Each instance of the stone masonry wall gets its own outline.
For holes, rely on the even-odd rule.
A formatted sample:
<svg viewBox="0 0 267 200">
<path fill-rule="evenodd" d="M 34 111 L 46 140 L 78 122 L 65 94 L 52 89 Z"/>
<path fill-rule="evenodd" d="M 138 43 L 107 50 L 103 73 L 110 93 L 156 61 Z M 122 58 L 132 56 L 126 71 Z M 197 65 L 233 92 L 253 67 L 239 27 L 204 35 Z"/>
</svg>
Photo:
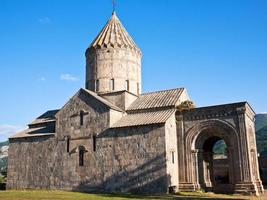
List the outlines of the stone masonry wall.
<svg viewBox="0 0 267 200">
<path fill-rule="evenodd" d="M 167 174 L 168 174 L 170 179 L 169 182 L 169 186 L 173 187 L 173 189 L 177 190 L 178 188 L 178 154 L 177 149 L 178 151 L 177 144 L 177 138 L 176 127 L 175 112 L 167 121 L 165 127 L 165 140 L 166 146 L 167 170 Z"/>
<path fill-rule="evenodd" d="M 105 49 L 97 49 L 95 50 L 91 49 L 87 51 L 86 56 L 86 88 L 90 90 L 102 93 L 116 91 L 127 90 L 125 81 L 128 80 L 129 82 L 129 91 L 134 94 L 138 95 L 141 94 L 141 55 L 133 51 L 123 49 L 119 48 L 109 48 Z M 111 87 L 110 79 L 114 79 L 114 91 Z M 95 85 L 98 79 L 98 86 Z"/>
<path fill-rule="evenodd" d="M 148 126 L 111 130 L 104 132 L 98 136 L 96 146 L 96 151 L 93 150 L 92 138 L 78 139 L 74 139 L 70 141 L 70 154 L 66 150 L 66 141 L 55 138 L 43 138 L 41 137 L 22 139 L 11 141 L 8 178 L 8 189 L 23 189 L 28 188 L 32 189 L 41 188 L 59 189 L 81 191 L 129 192 L 151 193 L 156 192 L 166 193 L 168 188 L 170 177 L 168 177 L 166 167 L 166 158 L 165 135 L 164 126 Z M 84 166 L 78 166 L 79 153 L 73 150 L 79 146 L 84 146 L 86 150 L 84 161 Z"/>
<path fill-rule="evenodd" d="M 34 189 L 43 188 L 49 188 L 50 184 L 50 177 L 53 171 L 54 167 L 54 148 L 56 145 L 56 141 L 54 137 L 45 136 L 43 137 L 32 137 L 28 138 L 14 139 L 10 140 L 9 149 L 8 168 L 7 189 L 17 189 L 36 188 Z"/>
<path fill-rule="evenodd" d="M 68 103 L 57 113 L 56 130 L 56 135 L 59 140 L 64 140 L 65 137 L 68 136 L 72 138 L 79 138 L 90 137 L 94 134 L 96 135 L 102 132 L 109 127 L 109 122 L 110 110 L 105 106 L 94 98 L 87 95 L 82 92 L 80 92 L 70 99 Z M 83 111 L 84 113 L 83 125 L 80 124 L 80 112 Z"/>
<path fill-rule="evenodd" d="M 92 191 L 119 192 L 140 192 L 144 193 L 151 192 L 167 192 L 167 185 L 166 162 L 165 154 L 164 131 L 164 127 L 150 126 L 152 127 L 144 127 L 109 130 L 100 134 L 96 140 L 96 151 L 93 150 L 93 143 L 92 139 L 83 139 L 71 140 L 71 150 L 81 145 L 86 148 L 84 166 L 78 166 L 78 152 L 67 153 L 65 149 L 66 143 L 62 141 L 58 143 L 55 163 L 56 165 L 51 184 L 54 189 L 66 189 Z"/>
<path fill-rule="evenodd" d="M 9 160 L 8 189 L 40 188 L 91 191 L 120 192 L 138 192 L 147 193 L 160 192 L 167 193 L 170 178 L 167 173 L 166 160 L 165 125 L 150 125 L 116 129 L 108 129 L 112 116 L 118 115 L 104 105 L 93 98 L 85 97 L 85 93 L 81 92 L 75 95 L 57 114 L 56 131 L 55 137 L 34 137 L 22 139 L 11 140 Z M 79 167 L 79 148 L 81 147 L 85 150 L 84 157 L 84 165 Z M 84 121 L 82 126 L 80 123 L 80 114 L 81 109 L 84 113 Z M 97 136 L 94 150 L 93 136 Z M 67 152 L 67 143 L 69 137 L 69 152 Z"/>
</svg>

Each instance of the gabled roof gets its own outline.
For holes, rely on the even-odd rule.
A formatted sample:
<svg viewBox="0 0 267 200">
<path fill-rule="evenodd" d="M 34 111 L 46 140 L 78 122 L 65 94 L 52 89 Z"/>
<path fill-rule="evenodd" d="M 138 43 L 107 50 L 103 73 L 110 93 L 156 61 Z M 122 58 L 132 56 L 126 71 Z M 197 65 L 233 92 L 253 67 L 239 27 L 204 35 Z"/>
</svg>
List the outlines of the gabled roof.
<svg viewBox="0 0 267 200">
<path fill-rule="evenodd" d="M 86 89 L 82 88 L 79 89 L 79 90 L 71 99 L 78 95 L 78 94 L 82 92 L 86 95 L 88 95 L 89 98 L 92 97 L 96 99 L 97 101 L 101 103 L 108 108 L 111 109 L 122 112 L 125 112 L 122 109 L 113 104 L 107 100 L 103 98 L 96 93 Z M 57 116 L 61 111 L 70 101 L 70 99 L 58 112 L 56 115 Z"/>
<path fill-rule="evenodd" d="M 118 128 L 125 127 L 136 126 L 152 124 L 158 124 L 165 123 L 176 110 L 177 109 L 163 109 L 165 110 L 150 111 L 139 113 L 132 113 L 128 114 L 121 119 L 110 128 Z"/>
<path fill-rule="evenodd" d="M 183 88 L 175 88 L 177 89 L 166 90 L 148 93 L 145 93 L 141 95 L 140 96 L 137 100 L 135 100 L 127 110 L 127 111 L 142 110 L 154 108 L 169 107 L 175 107 L 177 104 L 181 95 L 185 89 Z"/>
<path fill-rule="evenodd" d="M 123 110 L 110 102 L 97 94 L 97 93 L 91 91 L 83 88 L 79 89 L 82 90 L 86 92 L 86 93 L 90 95 L 96 99 L 100 102 L 107 106 L 108 108 L 122 112 L 124 112 Z"/>
<path fill-rule="evenodd" d="M 117 16 L 115 12 L 113 12 L 111 17 L 104 27 L 92 43 L 89 48 L 100 48 L 115 47 L 129 49 L 137 51 L 137 52 L 141 53 L 141 52 L 139 48 L 135 43 L 124 27 L 121 23 Z"/>
</svg>

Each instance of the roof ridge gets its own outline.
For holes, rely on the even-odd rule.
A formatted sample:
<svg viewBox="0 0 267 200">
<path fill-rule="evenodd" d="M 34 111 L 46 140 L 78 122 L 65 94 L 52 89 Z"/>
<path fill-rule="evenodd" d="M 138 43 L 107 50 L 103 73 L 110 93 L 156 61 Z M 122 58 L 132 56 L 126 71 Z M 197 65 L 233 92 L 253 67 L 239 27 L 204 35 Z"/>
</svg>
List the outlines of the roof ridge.
<svg viewBox="0 0 267 200">
<path fill-rule="evenodd" d="M 72 96 L 61 108 L 56 114 L 55 116 L 59 116 L 58 115 L 61 111 L 62 110 L 69 104 L 70 100 L 71 100 L 75 97 L 78 96 L 78 95 L 81 91 L 86 93 L 86 94 L 90 95 L 97 100 L 109 108 L 115 110 L 122 112 L 124 112 L 124 110 L 123 110 L 117 106 L 110 102 L 104 98 L 100 96 L 96 93 L 90 90 L 88 90 L 84 88 L 80 88 L 75 94 L 75 95 Z"/>
<path fill-rule="evenodd" d="M 141 96 L 155 93 L 166 92 L 176 90 L 182 90 L 180 89 L 184 90 L 186 88 L 184 87 L 180 87 L 180 88 L 166 89 L 157 91 L 149 92 L 148 92 L 141 94 Z"/>
<path fill-rule="evenodd" d="M 116 110 L 123 112 L 124 112 L 122 109 L 115 105 L 113 103 L 102 97 L 96 93 L 90 90 L 83 88 L 79 89 L 82 90 L 83 90 L 89 94 L 95 97 L 95 98 L 99 98 L 98 100 L 100 101 L 110 108 Z"/>
<path fill-rule="evenodd" d="M 184 101 L 184 99 L 188 99 L 187 95 L 181 97 L 181 95 L 187 90 L 184 88 L 173 88 L 175 89 L 171 89 L 158 91 L 147 93 L 145 93 L 139 96 L 127 109 L 127 111 L 132 110 L 137 110 L 153 108 L 166 107 L 175 107 L 177 103 L 179 100 Z"/>
<path fill-rule="evenodd" d="M 141 109 L 127 110 L 126 111 L 127 114 L 131 114 L 144 113 L 148 112 L 152 113 L 150 112 L 155 112 L 167 110 L 170 110 L 177 109 L 173 106 L 166 106 L 162 107 L 154 107 Z"/>
</svg>

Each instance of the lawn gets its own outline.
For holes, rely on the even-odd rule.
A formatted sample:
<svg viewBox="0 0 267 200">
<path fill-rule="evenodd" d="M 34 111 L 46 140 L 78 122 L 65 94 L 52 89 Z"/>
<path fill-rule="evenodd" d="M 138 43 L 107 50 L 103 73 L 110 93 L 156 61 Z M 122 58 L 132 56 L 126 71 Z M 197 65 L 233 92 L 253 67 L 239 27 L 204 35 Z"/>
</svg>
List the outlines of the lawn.
<svg viewBox="0 0 267 200">
<path fill-rule="evenodd" d="M 202 193 L 181 193 L 178 195 L 162 195 L 148 196 L 142 195 L 120 194 L 91 194 L 75 192 L 55 191 L 34 190 L 36 191 L 4 191 L 0 192 L 0 200 L 36 200 L 34 199 L 42 200 L 112 200 L 125 200 L 129 199 L 133 200 L 137 199 L 150 200 L 154 199 L 159 200 L 159 199 L 166 200 L 173 200 L 171 199 L 183 200 L 214 199 L 212 200 L 227 199 L 253 199 L 258 200 L 264 199 L 263 197 L 259 198 L 255 197 L 242 196 L 230 195 L 222 195 Z"/>
</svg>

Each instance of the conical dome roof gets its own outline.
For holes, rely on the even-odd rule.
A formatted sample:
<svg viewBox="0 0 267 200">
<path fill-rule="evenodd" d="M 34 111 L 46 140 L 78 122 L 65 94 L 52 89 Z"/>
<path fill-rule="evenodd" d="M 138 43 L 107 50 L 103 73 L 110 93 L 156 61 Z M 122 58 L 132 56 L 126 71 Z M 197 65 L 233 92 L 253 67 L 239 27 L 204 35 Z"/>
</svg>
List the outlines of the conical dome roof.
<svg viewBox="0 0 267 200">
<path fill-rule="evenodd" d="M 115 12 L 113 12 L 111 17 L 105 26 L 101 31 L 96 38 L 92 43 L 89 48 L 108 48 L 110 47 L 115 48 L 119 48 L 130 49 L 138 52 L 141 53 L 141 51 L 137 45 L 135 43 L 124 27 L 121 23 L 117 16 Z"/>
</svg>

